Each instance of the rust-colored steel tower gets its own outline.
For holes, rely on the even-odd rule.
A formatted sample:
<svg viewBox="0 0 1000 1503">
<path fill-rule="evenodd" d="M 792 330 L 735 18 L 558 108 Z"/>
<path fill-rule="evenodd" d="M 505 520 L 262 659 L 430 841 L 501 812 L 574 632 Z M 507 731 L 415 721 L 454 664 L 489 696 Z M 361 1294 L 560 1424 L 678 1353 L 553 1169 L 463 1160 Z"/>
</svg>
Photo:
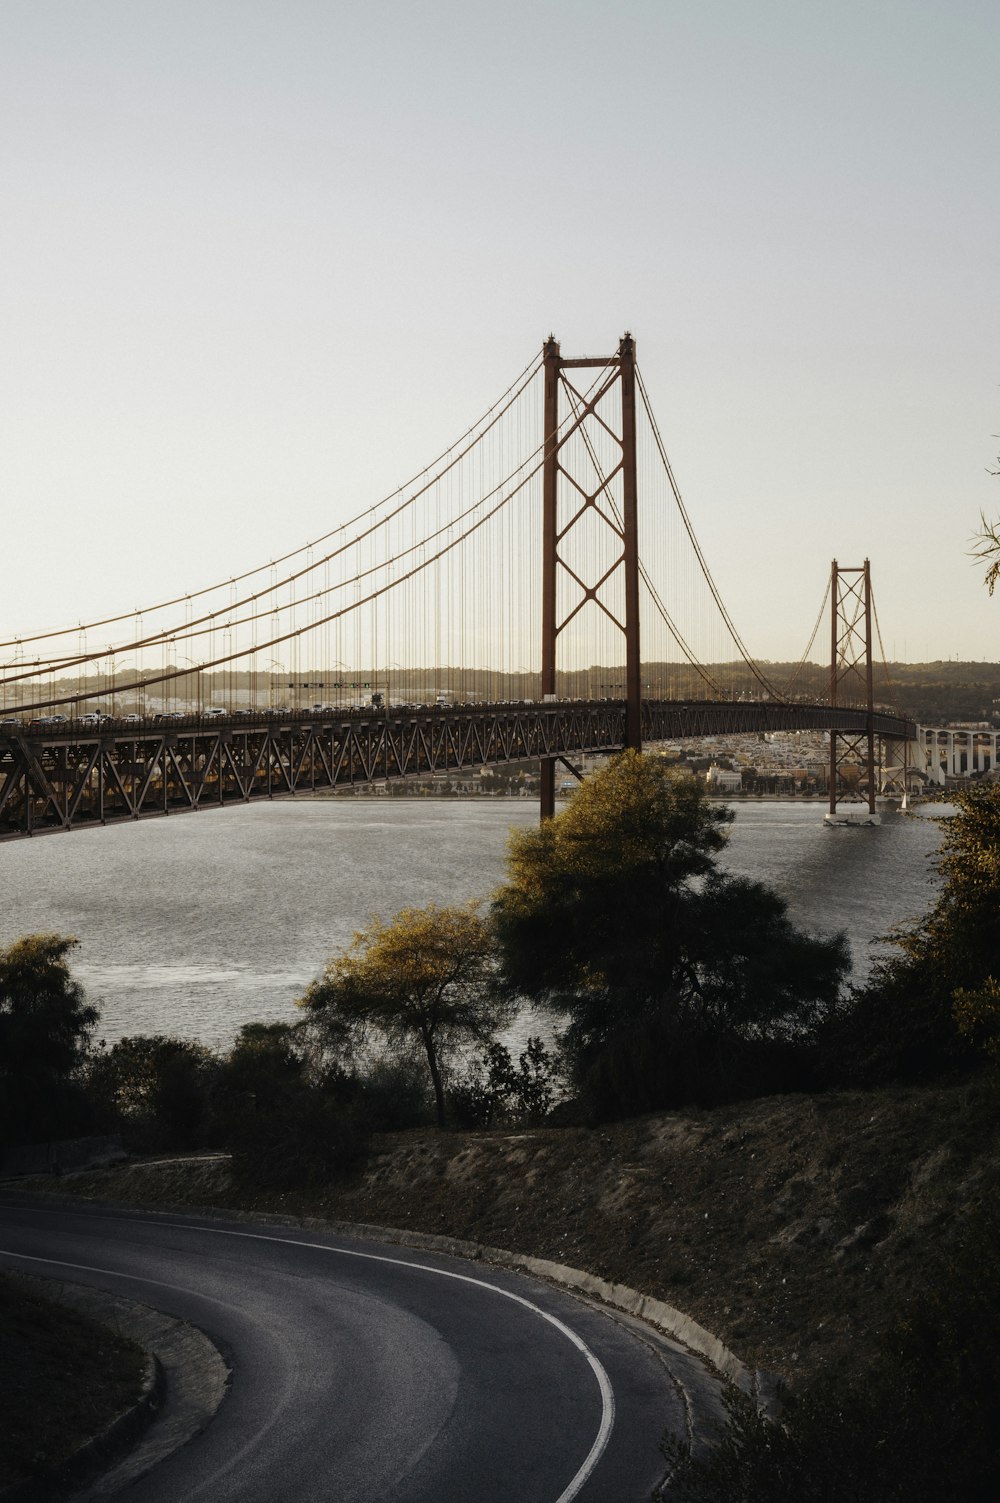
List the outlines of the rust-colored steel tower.
<svg viewBox="0 0 1000 1503">
<path fill-rule="evenodd" d="M 559 344 L 551 335 L 544 345 L 544 436 L 542 578 L 542 656 L 541 685 L 543 697 L 556 695 L 557 640 L 583 605 L 592 600 L 610 619 L 625 639 L 625 746 L 641 749 L 641 679 L 639 613 L 639 565 L 637 511 L 635 343 L 627 331 L 613 357 L 562 358 Z M 622 551 L 595 584 L 586 585 L 560 550 L 575 525 L 586 515 L 594 515 L 619 542 Z M 604 475 L 596 465 L 596 489 L 588 492 L 562 464 L 559 457 L 566 443 L 593 418 L 621 449 L 619 462 Z M 541 819 L 554 815 L 556 757 L 541 762 Z M 583 595 L 560 621 L 558 617 L 558 587 L 560 567 L 577 584 Z M 621 433 L 614 433 L 597 409 L 617 382 L 621 390 Z M 620 620 L 600 592 L 622 569 L 624 574 L 624 620 Z M 576 390 L 565 372 L 585 368 L 607 371 L 586 397 Z M 563 520 L 560 513 L 560 476 L 573 488 L 576 510 Z M 560 434 L 560 391 L 564 386 L 574 400 L 575 415 Z M 607 506 L 612 481 L 621 473 L 621 510 L 619 523 L 615 506 Z"/>
<path fill-rule="evenodd" d="M 832 561 L 831 590 L 831 642 L 830 705 L 864 706 L 866 713 L 865 729 L 861 731 L 830 730 L 829 813 L 835 815 L 838 799 L 838 784 L 843 781 L 843 769 L 849 764 L 855 767 L 860 764 L 866 777 L 869 814 L 875 815 L 876 783 L 872 650 L 872 606 L 870 564 L 867 558 L 861 567 L 845 568 Z"/>
</svg>

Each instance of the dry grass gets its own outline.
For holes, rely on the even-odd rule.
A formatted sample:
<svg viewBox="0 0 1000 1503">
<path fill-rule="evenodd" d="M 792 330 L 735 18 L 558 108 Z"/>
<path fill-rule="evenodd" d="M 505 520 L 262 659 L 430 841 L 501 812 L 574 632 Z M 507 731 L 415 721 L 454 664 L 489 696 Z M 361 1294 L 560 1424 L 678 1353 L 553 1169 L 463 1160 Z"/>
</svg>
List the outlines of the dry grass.
<svg viewBox="0 0 1000 1503">
<path fill-rule="evenodd" d="M 63 1181 L 64 1190 L 134 1204 L 219 1206 L 357 1221 L 454 1236 L 579 1267 L 671 1302 L 717 1334 L 748 1363 L 780 1372 L 793 1380 L 865 1347 L 892 1300 L 918 1286 L 927 1250 L 981 1190 L 997 1159 L 998 1117 L 993 1089 L 983 1084 L 771 1098 L 708 1112 L 658 1115 L 592 1130 L 574 1128 L 502 1133 L 409 1132 L 377 1138 L 366 1171 L 349 1184 L 311 1192 L 251 1193 L 237 1189 L 219 1164 L 133 1166 Z"/>
<path fill-rule="evenodd" d="M 139 1398 L 145 1369 L 145 1356 L 139 1348 L 107 1328 L 41 1296 L 25 1280 L 0 1276 L 0 1413 L 4 1418 L 0 1439 L 0 1487 L 48 1470 L 67 1458 Z"/>
</svg>

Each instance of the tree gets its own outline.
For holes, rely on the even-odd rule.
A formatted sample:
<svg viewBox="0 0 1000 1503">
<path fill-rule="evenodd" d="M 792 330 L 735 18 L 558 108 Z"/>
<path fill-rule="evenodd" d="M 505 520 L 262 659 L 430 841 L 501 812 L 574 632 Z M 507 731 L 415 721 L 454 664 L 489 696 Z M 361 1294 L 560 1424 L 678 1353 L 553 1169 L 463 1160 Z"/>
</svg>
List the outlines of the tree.
<svg viewBox="0 0 1000 1503">
<path fill-rule="evenodd" d="M 977 1060 L 976 1040 L 986 1041 L 991 988 L 1000 970 L 1000 783 L 978 782 L 948 794 L 959 812 L 943 822 L 942 844 L 936 863 L 944 882 L 935 905 L 914 928 L 890 936 L 898 952 L 877 963 L 869 982 L 834 1028 L 830 1042 L 842 1059 L 841 1074 L 868 1084 L 903 1078 L 931 1078 Z"/>
<path fill-rule="evenodd" d="M 250 1186 L 290 1187 L 305 1184 L 324 1184 L 355 1169 L 367 1154 L 368 1127 L 357 1107 L 358 1082 L 337 1063 L 314 1069 L 302 1024 L 245 1024 L 221 1068 L 215 1107 L 218 1129 L 231 1154 L 234 1177 Z"/>
<path fill-rule="evenodd" d="M 972 536 L 974 546 L 971 551 L 972 556 L 989 565 L 984 580 L 991 597 L 1000 578 L 1000 522 L 988 522 L 984 512 L 980 515 L 980 530 Z M 1000 470 L 988 472 L 994 475 L 1000 475 Z"/>
<path fill-rule="evenodd" d="M 974 546 L 971 551 L 973 556 L 988 565 L 984 580 L 991 597 L 1000 576 L 1000 522 L 988 522 L 985 514 L 981 513 L 980 529 L 973 537 Z"/>
<path fill-rule="evenodd" d="M 415 1047 L 424 1051 L 433 1086 L 438 1125 L 445 1125 L 444 1072 L 450 1057 L 465 1042 L 488 1042 L 514 1005 L 492 994 L 490 983 L 493 965 L 493 940 L 474 903 L 466 907 L 442 907 L 432 904 L 424 908 L 405 908 L 388 924 L 377 918 L 355 935 L 350 949 L 329 961 L 321 978 L 311 986 L 299 1003 L 341 1042 L 346 1031 L 359 1044 L 373 1031 L 378 1042 L 393 1052 L 406 1053 Z"/>
<path fill-rule="evenodd" d="M 160 1035 L 123 1037 L 107 1049 L 103 1045 L 88 1058 L 83 1074 L 86 1089 L 103 1128 L 125 1133 L 131 1146 L 144 1150 L 200 1146 L 205 1140 L 211 1095 L 219 1063 L 210 1050 L 194 1041 Z"/>
<path fill-rule="evenodd" d="M 85 1002 L 83 989 L 70 973 L 67 957 L 78 942 L 75 938 L 49 934 L 37 934 L 24 937 L 0 951 L 0 1130 L 8 1142 L 52 1138 L 76 1126 L 81 1107 L 71 1079 L 82 1058 L 89 1035 L 99 1015 L 96 1009 Z"/>
<path fill-rule="evenodd" d="M 707 1071 L 714 1071 L 717 1089 L 731 1089 L 734 1079 L 733 1057 L 748 1045 L 791 1037 L 835 998 L 847 963 L 845 940 L 815 940 L 790 924 L 783 900 L 760 883 L 723 875 L 715 864 L 732 813 L 708 802 L 699 783 L 660 759 L 628 750 L 580 787 L 566 811 L 537 830 L 512 835 L 506 884 L 493 896 L 493 918 L 505 985 L 570 1016 L 566 1042 L 577 1083 L 598 1091 L 600 1111 L 635 1111 L 697 1098 Z"/>
</svg>

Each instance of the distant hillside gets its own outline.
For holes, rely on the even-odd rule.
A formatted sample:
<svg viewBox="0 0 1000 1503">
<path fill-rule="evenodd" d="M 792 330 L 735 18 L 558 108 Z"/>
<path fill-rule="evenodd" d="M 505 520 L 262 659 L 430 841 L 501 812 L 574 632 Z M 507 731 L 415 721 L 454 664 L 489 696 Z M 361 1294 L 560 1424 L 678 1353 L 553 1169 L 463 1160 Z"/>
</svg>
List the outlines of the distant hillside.
<svg viewBox="0 0 1000 1503">
<path fill-rule="evenodd" d="M 928 663 L 893 663 L 875 666 L 875 697 L 878 702 L 889 704 L 923 724 L 931 725 L 968 721 L 991 721 L 1000 728 L 1000 663 L 984 662 L 937 661 Z M 829 666 L 810 662 L 799 669 L 798 664 L 770 662 L 760 665 L 768 680 L 784 691 L 790 684 L 793 695 L 823 699 L 828 691 Z M 717 665 L 710 670 L 719 681 L 734 684 L 736 691 L 759 695 L 760 689 L 745 665 Z M 686 692 L 702 697 L 697 677 L 691 672 Z"/>
<path fill-rule="evenodd" d="M 927 663 L 895 663 L 875 668 L 875 698 L 899 708 L 921 723 L 929 725 L 969 721 L 991 721 L 1000 726 L 1000 663 L 944 661 Z M 810 681 L 820 692 L 830 670 L 809 665 Z M 775 677 L 783 670 L 775 665 Z M 801 686 L 806 672 L 798 679 Z"/>
<path fill-rule="evenodd" d="M 911 716 L 923 724 L 992 720 L 1000 727 L 1000 663 L 941 661 L 875 665 L 875 699 Z M 533 699 L 540 693 L 538 675 L 526 671 L 510 674 L 440 665 L 409 670 L 390 691 L 396 696 L 430 702 L 444 686 L 456 701 Z M 661 691 L 676 699 L 705 699 L 707 678 L 734 694 L 756 697 L 762 693 L 761 684 L 743 661 L 706 665 L 702 674 L 687 663 L 643 663 L 643 673 L 654 695 Z M 178 676 L 172 691 L 180 701 L 227 704 L 231 691 L 246 698 L 255 693 L 258 703 L 299 703 L 283 677 L 234 672 L 200 675 Z M 762 662 L 758 667 L 776 691 L 810 699 L 827 697 L 830 666 L 819 663 Z M 625 672 L 621 665 L 592 665 L 584 670 L 557 673 L 556 693 L 571 698 L 621 697 Z M 390 688 L 374 670 L 347 690 L 316 684 L 338 704 L 360 700 L 371 687 Z M 128 700 L 132 675 L 126 673 L 118 680 L 119 709 L 132 707 Z M 75 678 L 66 677 L 55 682 L 55 693 L 74 694 L 82 687 Z M 91 693 L 106 700 L 112 692 L 111 684 L 94 678 Z"/>
</svg>

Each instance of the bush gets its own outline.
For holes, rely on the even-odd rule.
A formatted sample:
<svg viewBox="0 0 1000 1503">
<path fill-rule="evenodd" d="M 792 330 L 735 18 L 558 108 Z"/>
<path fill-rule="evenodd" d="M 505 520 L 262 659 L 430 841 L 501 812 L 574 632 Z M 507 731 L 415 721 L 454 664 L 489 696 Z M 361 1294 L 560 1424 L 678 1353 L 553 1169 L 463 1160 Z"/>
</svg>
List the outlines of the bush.
<svg viewBox="0 0 1000 1503">
<path fill-rule="evenodd" d="M 97 1124 L 104 1131 L 120 1133 L 128 1146 L 136 1151 L 187 1150 L 214 1142 L 213 1099 L 221 1064 L 208 1048 L 189 1040 L 158 1035 L 124 1037 L 109 1049 L 103 1045 L 87 1059 L 83 1072 L 83 1085 L 92 1104 Z"/>
<path fill-rule="evenodd" d="M 359 1067 L 356 1074 L 358 1108 L 371 1131 L 390 1132 L 431 1125 L 435 1120 L 435 1106 L 426 1068 L 420 1060 L 412 1057 L 396 1055 L 381 1057 L 364 1067 Z"/>
<path fill-rule="evenodd" d="M 26 936 L 0 951 L 0 1148 L 6 1143 L 46 1141 L 89 1129 L 89 1107 L 74 1077 L 84 1056 L 87 1039 L 98 1017 L 97 1010 L 86 1003 L 81 985 L 72 978 L 66 958 L 78 941 L 49 933 Z"/>
<path fill-rule="evenodd" d="M 993 1184 L 936 1259 L 922 1296 L 898 1310 L 866 1370 L 823 1374 L 800 1396 L 788 1396 L 780 1424 L 771 1424 L 738 1392 L 728 1396 L 728 1422 L 712 1455 L 694 1462 L 685 1446 L 669 1440 L 663 1450 L 675 1471 L 662 1496 L 674 1503 L 935 1503 L 946 1497 L 966 1503 L 995 1503 L 1000 1451 L 1000 1218 Z"/>
<path fill-rule="evenodd" d="M 361 1166 L 368 1155 L 369 1130 L 363 1113 L 337 1089 L 303 1084 L 268 1112 L 250 1113 L 231 1125 L 228 1140 L 234 1177 L 248 1188 L 291 1188 L 322 1185 L 346 1176 Z"/>
<path fill-rule="evenodd" d="M 735 1032 L 712 1032 L 666 1014 L 638 1018 L 616 1029 L 599 1048 L 568 1031 L 567 1046 L 571 1053 L 580 1106 L 586 1120 L 595 1123 L 661 1110 L 675 1110 L 688 1106 L 711 1107 L 753 1097 L 817 1090 L 820 1068 L 815 1044 L 809 1033 L 786 1037 L 747 1037 Z"/>
<path fill-rule="evenodd" d="M 369 1129 L 357 1077 L 332 1062 L 319 1073 L 311 1071 L 306 1036 L 301 1028 L 285 1024 L 246 1024 L 221 1068 L 215 1110 L 219 1133 L 231 1153 L 234 1176 L 248 1187 L 288 1188 L 326 1183 L 353 1171 L 366 1157 Z"/>
<path fill-rule="evenodd" d="M 1000 783 L 978 783 L 950 794 L 959 812 L 944 822 L 944 834 L 937 867 L 945 882 L 936 903 L 916 927 L 890 936 L 899 951 L 874 967 L 870 983 L 833 1011 L 820 1036 L 829 1081 L 837 1085 L 878 1085 L 899 1080 L 924 1081 L 977 1067 L 983 1060 L 976 1043 L 985 1043 L 976 1025 L 986 1019 L 985 1003 L 1000 949 Z M 962 999 L 973 999 L 972 1010 Z"/>
<path fill-rule="evenodd" d="M 470 1065 L 465 1075 L 449 1087 L 449 1102 L 454 1126 L 470 1128 L 538 1124 L 547 1118 L 557 1097 L 561 1073 L 558 1063 L 538 1036 L 531 1036 L 515 1067 L 508 1048 L 497 1042 L 490 1044 L 481 1056 Z"/>
</svg>

